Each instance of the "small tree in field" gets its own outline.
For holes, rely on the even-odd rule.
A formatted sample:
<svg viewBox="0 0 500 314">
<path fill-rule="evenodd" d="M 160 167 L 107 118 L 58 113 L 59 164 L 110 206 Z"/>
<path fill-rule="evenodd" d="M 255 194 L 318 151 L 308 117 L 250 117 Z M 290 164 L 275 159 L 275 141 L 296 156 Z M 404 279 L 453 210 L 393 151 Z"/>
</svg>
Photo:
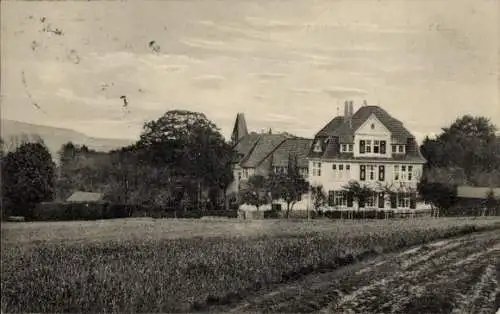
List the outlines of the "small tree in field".
<svg viewBox="0 0 500 314">
<path fill-rule="evenodd" d="M 272 174 L 269 179 L 269 183 L 271 194 L 273 199 L 281 199 L 285 201 L 287 205 L 286 214 L 287 219 L 295 203 L 301 200 L 302 195 L 308 192 L 309 188 L 309 184 L 305 180 L 299 172 L 297 156 L 291 154 L 289 157 L 287 171 L 286 173 Z"/>
<path fill-rule="evenodd" d="M 495 210 L 499 207 L 500 203 L 495 197 L 495 195 L 493 189 L 490 189 L 487 193 L 486 195 L 485 206 L 489 215 L 493 215 L 495 214 Z"/>
<path fill-rule="evenodd" d="M 325 205 L 327 200 L 327 196 L 322 185 L 318 185 L 320 186 L 312 186 L 311 189 L 311 196 L 314 210 L 315 210 L 318 215 L 321 215 L 322 213 L 321 207 Z"/>
<path fill-rule="evenodd" d="M 270 203 L 270 197 L 269 199 L 266 181 L 264 177 L 260 175 L 255 175 L 250 177 L 248 181 L 247 186 L 242 192 L 240 198 L 242 204 L 247 204 L 255 206 L 259 211 L 260 206 Z"/>
</svg>

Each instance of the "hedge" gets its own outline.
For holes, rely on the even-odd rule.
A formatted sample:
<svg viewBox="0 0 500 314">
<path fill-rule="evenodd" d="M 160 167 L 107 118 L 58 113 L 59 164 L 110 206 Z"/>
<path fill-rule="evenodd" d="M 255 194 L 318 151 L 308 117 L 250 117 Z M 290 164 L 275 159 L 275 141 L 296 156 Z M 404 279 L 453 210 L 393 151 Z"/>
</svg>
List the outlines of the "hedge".
<svg viewBox="0 0 500 314">
<path fill-rule="evenodd" d="M 34 211 L 34 216 L 29 220 L 42 221 L 57 221 L 80 220 L 88 220 L 111 219 L 131 217 L 142 217 L 147 216 L 155 218 L 200 218 L 204 216 L 215 216 L 237 218 L 237 211 L 233 210 L 228 211 L 224 210 L 178 210 L 174 208 L 133 205 L 102 203 L 57 203 L 40 203 Z"/>
</svg>

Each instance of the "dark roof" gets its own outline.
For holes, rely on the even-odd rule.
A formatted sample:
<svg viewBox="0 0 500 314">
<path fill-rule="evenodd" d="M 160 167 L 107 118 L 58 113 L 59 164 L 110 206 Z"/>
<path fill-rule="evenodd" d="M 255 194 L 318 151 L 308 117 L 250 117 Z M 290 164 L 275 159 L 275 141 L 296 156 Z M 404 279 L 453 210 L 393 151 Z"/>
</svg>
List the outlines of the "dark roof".
<svg viewBox="0 0 500 314">
<path fill-rule="evenodd" d="M 347 123 L 347 120 L 343 117 L 338 116 L 333 119 L 321 130 L 315 136 L 340 136 L 343 143 L 348 142 L 352 142 L 355 130 L 357 130 L 373 113 L 391 133 L 394 141 L 401 143 L 406 143 L 407 139 L 413 137 L 411 133 L 404 127 L 402 122 L 392 117 L 383 109 L 378 106 L 366 106 L 362 107 L 352 115 L 351 124 Z"/>
<path fill-rule="evenodd" d="M 272 166 L 277 167 L 286 167 L 288 164 L 288 159 L 291 154 L 296 154 L 298 161 L 298 166 L 302 168 L 308 167 L 307 155 L 308 155 L 310 147 L 313 141 L 312 139 L 300 138 L 289 138 L 282 142 L 271 155 L 272 161 Z"/>
<path fill-rule="evenodd" d="M 426 162 L 421 153 L 418 145 L 415 140 L 413 135 L 404 127 L 402 122 L 392 117 L 383 109 L 377 106 L 363 106 L 352 116 L 350 124 L 344 117 L 336 117 L 329 122 L 324 128 L 317 133 L 314 142 L 311 147 L 308 157 L 312 158 L 333 159 L 364 160 L 398 160 L 412 162 Z M 360 157 L 354 158 L 352 153 L 340 153 L 340 143 L 353 143 L 355 132 L 372 114 L 392 133 L 392 143 L 404 144 L 408 147 L 405 155 L 395 155 L 391 158 Z M 321 152 L 315 152 L 314 148 L 317 141 L 321 147 Z M 388 146 L 387 149 L 392 149 Z"/>
<path fill-rule="evenodd" d="M 249 154 L 252 149 L 259 139 L 260 134 L 258 134 L 254 132 L 253 132 L 249 134 L 240 139 L 234 147 L 233 149 L 235 152 L 235 158 L 232 160 L 236 163 L 240 162 L 243 158 Z"/>
<path fill-rule="evenodd" d="M 67 198 L 66 202 L 93 202 L 102 201 L 103 199 L 103 194 L 101 193 L 85 192 L 79 191 L 75 191 L 71 196 Z"/>
<path fill-rule="evenodd" d="M 263 160 L 273 151 L 284 141 L 289 137 L 283 134 L 260 134 L 257 141 L 250 151 L 240 162 L 240 166 L 246 168 L 253 168 L 259 165 L 262 160 Z"/>
<path fill-rule="evenodd" d="M 231 138 L 232 143 L 236 143 L 242 138 L 248 134 L 247 126 L 244 115 L 243 113 L 238 113 L 236 119 Z"/>
</svg>

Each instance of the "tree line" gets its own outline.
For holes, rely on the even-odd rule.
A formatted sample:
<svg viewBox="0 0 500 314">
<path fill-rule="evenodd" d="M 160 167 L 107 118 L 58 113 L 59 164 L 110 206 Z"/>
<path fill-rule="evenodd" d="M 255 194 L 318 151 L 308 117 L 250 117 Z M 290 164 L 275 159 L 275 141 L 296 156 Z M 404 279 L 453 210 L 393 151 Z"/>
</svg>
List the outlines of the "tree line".
<svg viewBox="0 0 500 314">
<path fill-rule="evenodd" d="M 36 204 L 46 201 L 64 200 L 75 191 L 101 192 L 112 203 L 181 208 L 185 210 L 202 207 L 217 208 L 228 202 L 225 191 L 233 180 L 232 164 L 233 156 L 232 144 L 225 141 L 217 126 L 202 113 L 173 109 L 157 119 L 145 123 L 139 139 L 131 145 L 107 153 L 94 151 L 82 146 L 66 143 L 60 148 L 57 166 L 42 139 L 18 141 L 10 146 L 2 140 L 1 167 L 2 215 L 31 216 Z M 420 148 L 423 155 L 427 160 L 418 190 L 421 197 L 439 208 L 451 208 L 456 200 L 456 186 L 462 184 L 481 186 L 500 187 L 500 141 L 495 135 L 496 127 L 486 118 L 467 115 L 458 119 L 434 138 L 426 137 Z M 311 191 L 313 196 L 313 207 L 318 208 L 328 199 L 321 187 L 311 187 L 298 171 L 297 156 L 290 154 L 287 171 L 278 173 L 271 171 L 269 176 L 253 176 L 243 186 L 235 202 L 254 205 L 258 208 L 279 199 L 286 203 L 286 217 L 305 192 Z M 374 192 L 356 182 L 351 182 L 344 188 L 354 198 L 362 200 Z"/>
<path fill-rule="evenodd" d="M 225 141 L 217 126 L 202 113 L 180 110 L 167 111 L 161 118 L 145 123 L 139 139 L 133 144 L 107 153 L 93 151 L 84 146 L 78 146 L 70 142 L 62 146 L 58 157 L 59 165 L 55 164 L 42 140 L 35 142 L 24 142 L 9 151 L 2 149 L 2 213 L 12 215 L 30 216 L 36 204 L 46 201 L 64 200 L 75 191 L 99 192 L 104 194 L 108 201 L 120 204 L 132 204 L 144 206 L 168 206 L 187 209 L 201 206 L 214 207 L 219 206 L 224 197 L 224 192 L 232 180 L 232 146 Z"/>
</svg>

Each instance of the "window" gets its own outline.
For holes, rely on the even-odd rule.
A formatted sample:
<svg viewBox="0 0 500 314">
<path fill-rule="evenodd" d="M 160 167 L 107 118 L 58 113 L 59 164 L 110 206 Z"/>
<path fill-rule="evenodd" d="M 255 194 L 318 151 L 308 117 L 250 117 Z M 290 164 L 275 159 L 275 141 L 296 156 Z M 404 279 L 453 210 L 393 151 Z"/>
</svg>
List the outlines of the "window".
<svg viewBox="0 0 500 314">
<path fill-rule="evenodd" d="M 374 172 L 375 166 L 371 165 L 368 166 L 369 180 L 373 181 L 375 178 L 375 170 Z"/>
<path fill-rule="evenodd" d="M 392 153 L 396 153 L 397 151 L 397 145 L 392 145 Z"/>
<path fill-rule="evenodd" d="M 385 155 L 386 153 L 386 141 L 380 141 L 380 154 L 381 154 Z"/>
<path fill-rule="evenodd" d="M 404 153 L 404 145 L 399 145 L 399 149 L 398 147 L 399 153 Z"/>
<path fill-rule="evenodd" d="M 386 154 L 386 141 L 380 140 L 361 140 L 360 143 L 360 154 L 370 153 L 377 154 Z"/>
<path fill-rule="evenodd" d="M 407 179 L 407 167 L 404 165 L 402 165 L 401 168 L 401 175 L 400 177 L 401 181 L 406 181 Z"/>
<path fill-rule="evenodd" d="M 385 167 L 384 165 L 380 165 L 379 168 L 379 181 L 384 181 L 385 179 Z"/>
<path fill-rule="evenodd" d="M 399 179 L 399 165 L 394 165 L 394 181 L 398 181 Z"/>
<path fill-rule="evenodd" d="M 351 152 L 353 151 L 353 144 L 348 144 L 348 151 Z"/>
<path fill-rule="evenodd" d="M 339 190 L 341 191 L 329 191 L 328 194 L 328 206 L 348 206 L 348 201 L 347 192 L 345 191 Z"/>
<path fill-rule="evenodd" d="M 366 144 L 364 140 L 360 140 L 359 152 L 360 154 L 364 154 L 365 152 L 365 146 Z"/>
<path fill-rule="evenodd" d="M 350 171 L 350 166 L 348 163 L 346 166 L 346 171 Z"/>
<path fill-rule="evenodd" d="M 301 174 L 303 176 L 307 176 L 308 174 L 308 168 L 300 168 L 299 170 L 299 174 Z"/>
<path fill-rule="evenodd" d="M 364 165 L 360 165 L 360 181 L 365 181 L 366 177 L 366 166 Z"/>
<path fill-rule="evenodd" d="M 397 206 L 400 208 L 409 208 L 410 206 L 410 193 L 398 193 L 397 196 Z"/>
<path fill-rule="evenodd" d="M 345 165 L 341 164 L 339 166 L 339 171 L 343 171 L 344 166 Z"/>
<path fill-rule="evenodd" d="M 377 193 L 374 193 L 370 195 L 366 198 L 366 203 L 364 204 L 368 207 L 375 207 L 376 205 L 377 197 Z"/>
<path fill-rule="evenodd" d="M 243 169 L 243 178 L 247 179 L 249 176 L 249 174 L 248 169 L 244 168 L 246 169 Z"/>
<path fill-rule="evenodd" d="M 347 152 L 347 144 L 342 144 L 342 150 L 341 148 L 342 152 Z"/>
<path fill-rule="evenodd" d="M 366 140 L 365 151 L 367 153 L 371 153 L 371 140 Z"/>
<path fill-rule="evenodd" d="M 320 140 L 318 140 L 315 144 L 313 150 L 315 152 L 320 152 L 322 151 L 321 144 Z"/>
<path fill-rule="evenodd" d="M 347 196 L 345 191 L 334 191 L 334 202 L 335 206 L 347 206 Z"/>
<path fill-rule="evenodd" d="M 380 141 L 378 140 L 374 140 L 373 151 L 373 153 L 377 153 L 378 154 L 380 150 Z"/>
<path fill-rule="evenodd" d="M 413 166 L 411 165 L 394 165 L 394 180 L 397 181 L 411 181 L 413 178 Z"/>
<path fill-rule="evenodd" d="M 336 170 L 338 168 L 336 166 L 338 165 L 334 164 L 332 166 L 332 170 Z"/>
<path fill-rule="evenodd" d="M 321 176 L 321 162 L 313 162 L 313 176 Z"/>
<path fill-rule="evenodd" d="M 238 180 L 241 180 L 242 175 L 241 171 L 238 171 L 237 174 Z"/>
</svg>

